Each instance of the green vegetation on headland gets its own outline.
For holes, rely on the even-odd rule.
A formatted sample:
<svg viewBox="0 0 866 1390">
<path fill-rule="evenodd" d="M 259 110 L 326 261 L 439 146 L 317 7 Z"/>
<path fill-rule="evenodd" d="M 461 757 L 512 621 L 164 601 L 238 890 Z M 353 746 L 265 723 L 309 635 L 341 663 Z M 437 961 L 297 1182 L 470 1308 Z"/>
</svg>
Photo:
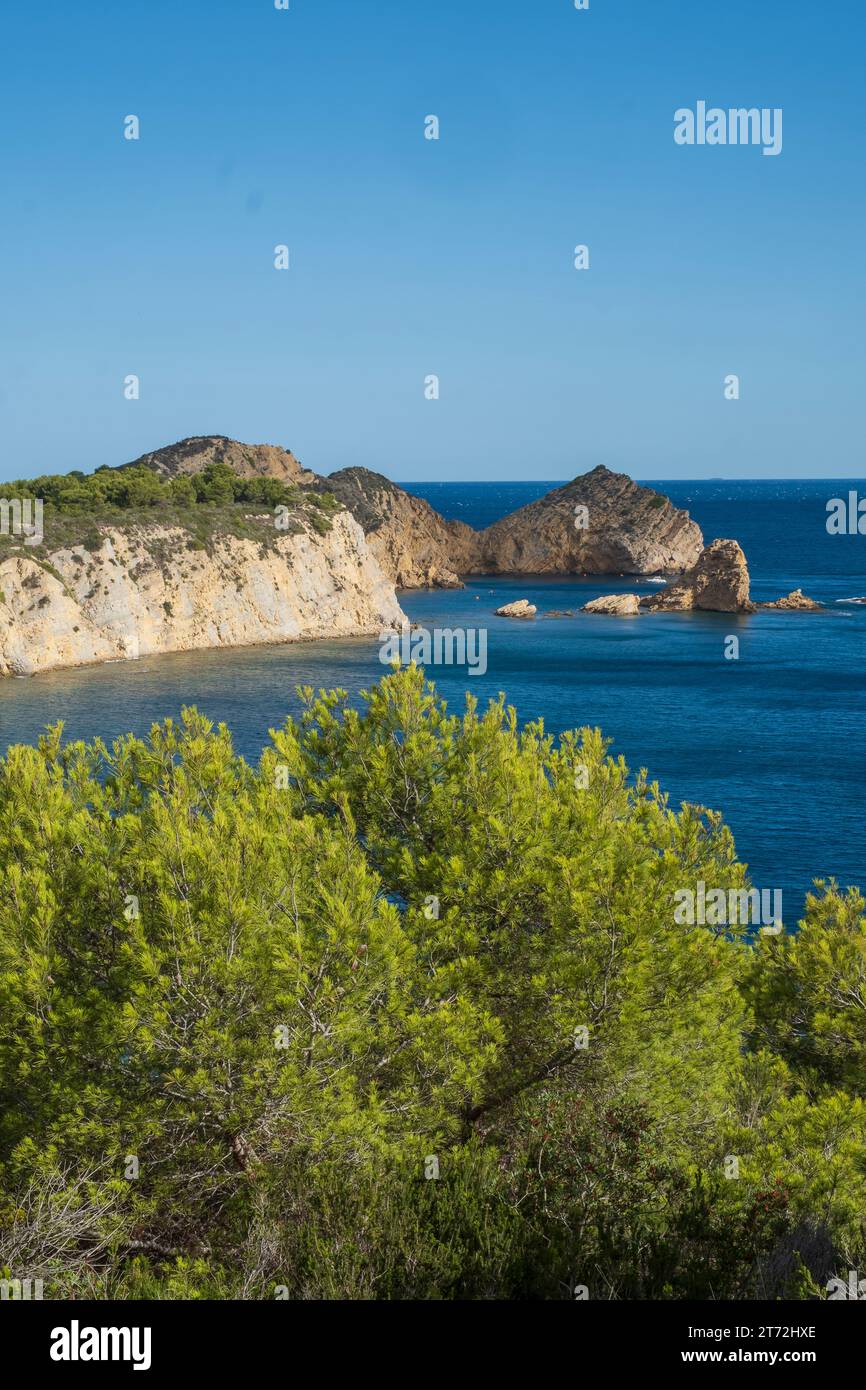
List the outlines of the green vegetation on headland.
<svg viewBox="0 0 866 1390">
<path fill-rule="evenodd" d="M 330 518 L 341 504 L 327 491 L 291 485 L 277 478 L 265 476 L 242 477 L 225 463 L 210 463 L 199 472 L 166 477 L 146 466 L 103 467 L 88 475 L 77 471 L 0 484 L 0 496 L 43 500 L 45 543 L 51 550 L 79 544 L 93 550 L 101 544 L 100 525 L 128 529 L 134 526 L 180 526 L 191 531 L 204 544 L 218 533 L 261 538 L 274 530 L 274 510 L 279 506 L 288 508 L 290 522 L 274 535 L 301 529 L 305 519 L 322 535 L 330 529 Z M 20 536 L 0 536 L 0 556 L 17 548 L 33 557 L 33 548 L 24 546 Z M 249 516 L 250 504 L 267 510 L 267 515 Z"/>
<path fill-rule="evenodd" d="M 235 755 L 228 730 L 193 711 L 112 746 L 63 743 L 59 728 L 0 762 L 0 1256 L 11 1277 L 45 1279 L 45 1297 L 538 1298 L 732 1298 L 822 1296 L 828 1278 L 866 1265 L 866 1029 L 863 897 L 820 884 L 797 934 L 750 937 L 744 928 L 676 925 L 675 893 L 702 883 L 733 890 L 747 881 L 719 815 L 692 805 L 673 812 L 658 788 L 610 757 L 600 733 L 588 729 L 554 740 L 501 704 L 452 716 L 415 667 L 386 677 L 355 711 L 341 692 L 306 700 L 305 717 L 274 732 L 257 768 Z"/>
</svg>

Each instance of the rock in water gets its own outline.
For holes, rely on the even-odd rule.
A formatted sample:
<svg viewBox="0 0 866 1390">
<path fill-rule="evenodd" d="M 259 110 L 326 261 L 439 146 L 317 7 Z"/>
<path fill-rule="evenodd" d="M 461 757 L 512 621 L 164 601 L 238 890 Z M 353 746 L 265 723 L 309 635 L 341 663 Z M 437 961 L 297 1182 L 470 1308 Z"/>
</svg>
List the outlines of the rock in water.
<svg viewBox="0 0 866 1390">
<path fill-rule="evenodd" d="M 793 611 L 822 611 L 824 606 L 820 603 L 808 597 L 798 588 L 774 601 L 761 603 L 755 606 L 761 609 Z"/>
<path fill-rule="evenodd" d="M 703 550 L 694 566 L 663 590 L 640 599 L 641 606 L 651 611 L 669 610 L 674 611 L 700 610 L 726 612 L 750 612 L 755 610 L 749 598 L 750 580 L 745 556 L 738 542 L 728 539 L 719 539 Z"/>
<path fill-rule="evenodd" d="M 584 605 L 581 611 L 613 615 L 631 615 L 638 614 L 640 609 L 640 603 L 637 595 L 631 594 L 619 594 L 602 596 Z"/>
<path fill-rule="evenodd" d="M 537 608 L 526 599 L 522 599 L 505 605 L 496 610 L 496 615 L 501 616 L 517 618 L 525 618 L 532 617 L 536 614 Z"/>
</svg>

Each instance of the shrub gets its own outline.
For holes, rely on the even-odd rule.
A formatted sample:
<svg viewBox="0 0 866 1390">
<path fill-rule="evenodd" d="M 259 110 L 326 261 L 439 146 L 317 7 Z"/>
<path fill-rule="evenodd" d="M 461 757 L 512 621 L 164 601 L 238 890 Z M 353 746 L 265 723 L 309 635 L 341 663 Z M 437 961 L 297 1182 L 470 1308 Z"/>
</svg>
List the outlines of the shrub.
<svg viewBox="0 0 866 1390">
<path fill-rule="evenodd" d="M 811 1297 L 834 1261 L 862 1262 L 866 1121 L 845 1059 L 858 1042 L 847 1022 L 829 1032 L 813 1020 L 806 1054 L 782 1026 L 783 1006 L 751 1006 L 782 989 L 774 954 L 829 952 L 826 978 L 857 984 L 847 952 L 863 936 L 858 899 L 826 886 L 811 899 L 799 945 L 754 946 L 741 929 L 675 925 L 674 891 L 698 881 L 739 888 L 747 879 L 719 816 L 694 805 L 672 810 L 658 787 L 610 756 L 599 732 L 585 728 L 554 741 L 538 723 L 521 728 L 503 700 L 452 715 L 415 667 L 388 676 L 354 709 L 344 692 L 305 696 L 304 716 L 275 731 L 256 768 L 234 754 L 230 734 L 193 710 L 113 745 L 64 743 L 59 725 L 32 747 L 12 747 L 0 770 L 0 1252 L 17 1251 L 16 1277 L 47 1268 L 58 1296 L 265 1298 L 283 1286 L 291 1297 L 570 1298 L 579 1283 L 595 1298 Z M 800 987 L 804 1020 L 816 1019 L 821 999 Z M 81 1218 L 54 1229 L 68 1192 Z M 19 1212 L 42 1212 L 26 1242 Z"/>
</svg>

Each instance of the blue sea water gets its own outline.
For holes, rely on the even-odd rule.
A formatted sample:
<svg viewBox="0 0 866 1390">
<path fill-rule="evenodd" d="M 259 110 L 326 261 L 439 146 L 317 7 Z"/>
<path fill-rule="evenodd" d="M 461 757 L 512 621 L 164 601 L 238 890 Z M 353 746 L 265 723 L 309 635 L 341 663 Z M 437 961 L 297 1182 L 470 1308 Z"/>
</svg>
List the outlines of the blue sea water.
<svg viewBox="0 0 866 1390">
<path fill-rule="evenodd" d="M 425 626 L 487 628 L 487 672 L 469 678 L 464 668 L 436 667 L 431 674 L 453 708 L 460 708 L 467 687 L 483 701 L 503 690 L 523 720 L 542 718 L 553 733 L 585 724 L 599 725 L 632 768 L 643 767 L 669 792 L 673 806 L 690 800 L 722 811 L 757 887 L 782 890 L 786 923 L 795 923 L 813 877 L 866 886 L 866 724 L 863 693 L 866 664 L 866 606 L 838 601 L 866 595 L 866 537 L 830 536 L 825 527 L 827 499 L 866 492 L 866 483 L 826 480 L 788 482 L 657 482 L 653 485 L 691 513 L 708 540 L 721 536 L 738 538 L 748 556 L 755 599 L 770 599 L 797 587 L 828 605 L 823 613 L 761 613 L 753 615 L 661 614 L 625 619 L 579 613 L 580 606 L 603 592 L 650 592 L 652 585 L 627 579 L 527 578 L 481 579 L 462 590 L 400 595 L 406 614 Z M 33 741 L 47 724 L 63 719 L 68 737 L 111 737 L 128 730 L 143 734 L 152 723 L 191 704 L 231 727 L 239 751 L 254 760 L 272 728 L 298 709 L 297 685 L 341 686 L 355 693 L 383 674 L 375 639 L 352 640 L 168 655 L 126 663 L 0 681 L 0 751 L 12 742 Z M 558 485 L 555 480 L 521 483 L 409 484 L 445 515 L 481 527 Z M 495 608 L 524 596 L 539 607 L 537 619 L 523 622 L 495 617 Z M 739 637 L 739 660 L 725 660 L 726 637 Z M 551 609 L 575 609 L 574 617 L 543 617 Z"/>
</svg>

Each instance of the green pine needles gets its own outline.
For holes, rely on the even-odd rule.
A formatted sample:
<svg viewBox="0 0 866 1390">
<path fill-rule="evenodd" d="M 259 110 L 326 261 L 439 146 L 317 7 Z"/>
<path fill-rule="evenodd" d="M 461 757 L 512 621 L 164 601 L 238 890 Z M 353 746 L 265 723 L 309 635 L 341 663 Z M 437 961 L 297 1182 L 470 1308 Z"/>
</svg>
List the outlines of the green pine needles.
<svg viewBox="0 0 866 1390">
<path fill-rule="evenodd" d="M 452 715 L 414 666 L 387 676 L 354 708 L 344 692 L 305 696 L 305 715 L 275 732 L 255 769 L 233 751 L 230 733 L 194 710 L 113 745 L 64 743 L 59 726 L 0 764 L 0 1275 L 45 1280 L 46 1297 L 385 1298 L 799 1298 L 821 1293 L 834 1273 L 863 1265 L 866 1200 L 866 926 L 860 894 L 819 883 L 800 930 L 777 935 L 675 922 L 675 894 L 700 882 L 730 891 L 748 884 L 720 816 L 696 805 L 673 810 L 657 786 L 611 757 L 599 732 L 587 728 L 554 741 L 539 724 L 522 728 L 504 701 Z"/>
</svg>

